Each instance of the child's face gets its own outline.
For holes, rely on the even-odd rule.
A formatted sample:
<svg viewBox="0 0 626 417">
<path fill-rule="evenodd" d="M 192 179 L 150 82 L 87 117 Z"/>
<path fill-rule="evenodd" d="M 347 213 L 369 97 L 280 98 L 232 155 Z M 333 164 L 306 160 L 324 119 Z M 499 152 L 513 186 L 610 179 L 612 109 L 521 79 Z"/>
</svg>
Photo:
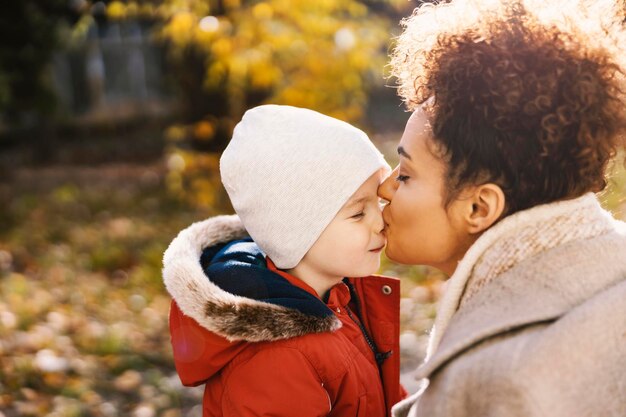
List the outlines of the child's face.
<svg viewBox="0 0 626 417">
<path fill-rule="evenodd" d="M 385 237 L 382 232 L 384 227 L 377 189 L 382 179 L 382 171 L 378 171 L 367 180 L 351 197 L 337 214 L 305 256 L 302 261 L 306 263 L 319 274 L 329 278 L 360 277 L 371 275 L 377 271 L 380 265 L 380 255 L 386 242 Z"/>
</svg>

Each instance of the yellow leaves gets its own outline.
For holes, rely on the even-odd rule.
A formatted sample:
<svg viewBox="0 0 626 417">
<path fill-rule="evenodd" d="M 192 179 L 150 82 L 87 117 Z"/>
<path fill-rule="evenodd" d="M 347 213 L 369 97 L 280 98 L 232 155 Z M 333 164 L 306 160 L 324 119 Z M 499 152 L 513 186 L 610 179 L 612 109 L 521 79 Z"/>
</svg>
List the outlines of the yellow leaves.
<svg viewBox="0 0 626 417">
<path fill-rule="evenodd" d="M 358 90 L 362 86 L 361 79 L 359 76 L 353 73 L 348 73 L 343 76 L 343 77 L 341 81 L 342 86 L 346 88 L 348 90 Z"/>
<path fill-rule="evenodd" d="M 165 0 L 175 9 L 164 33 L 181 52 L 188 47 L 204 52 L 206 68 L 202 87 L 217 97 L 226 97 L 219 120 L 205 118 L 185 127 L 174 127 L 165 132 L 173 148 L 166 161 L 169 171 L 167 178 L 168 188 L 195 205 L 204 206 L 219 204 L 221 188 L 217 160 L 213 169 L 203 158 L 203 153 L 189 151 L 189 142 L 203 149 L 219 150 L 224 144 L 231 130 L 223 124 L 223 120 L 238 119 L 247 107 L 267 102 L 312 108 L 348 121 L 357 121 L 362 115 L 367 98 L 365 91 L 368 78 L 373 76 L 383 83 L 382 72 L 385 60 L 385 45 L 389 37 L 385 21 L 369 14 L 366 6 L 358 0 L 256 0 L 248 2 L 237 0 L 222 0 L 219 10 L 199 14 L 195 6 L 200 0 Z"/>
<path fill-rule="evenodd" d="M 191 186 L 191 195 L 195 204 L 196 204 L 200 207 L 210 207 L 215 205 L 216 201 L 216 192 L 217 190 L 214 184 L 204 176 L 198 176 L 192 181 Z"/>
<path fill-rule="evenodd" d="M 315 4 L 322 9 L 327 12 L 331 12 L 332 11 L 336 8 L 340 7 L 343 5 L 340 3 L 346 3 L 345 1 L 329 0 L 318 0 L 313 4 Z"/>
<path fill-rule="evenodd" d="M 57 389 L 62 387 L 66 384 L 67 376 L 62 373 L 53 372 L 55 373 L 43 373 L 43 381 L 48 387 L 57 388 Z"/>
<path fill-rule="evenodd" d="M 205 87 L 210 89 L 217 88 L 222 85 L 224 81 L 227 74 L 227 67 L 223 62 L 217 61 L 212 63 L 211 63 L 207 71 L 207 75 L 204 83 Z"/>
<path fill-rule="evenodd" d="M 61 173 L 61 183 L 78 187 L 77 201 L 87 205 L 93 215 L 76 218 L 71 211 L 62 211 L 72 220 L 64 227 L 71 227 L 67 234 L 79 236 L 86 229 L 94 232 L 95 247 L 70 238 L 63 246 L 49 241 L 39 243 L 38 233 L 44 234 L 62 218 L 52 191 L 34 194 L 37 207 L 41 207 L 46 216 L 35 222 L 26 212 L 16 211 L 16 203 L 25 196 L 17 196 L 12 208 L 17 222 L 13 225 L 19 233 L 13 233 L 0 243 L 0 251 L 13 253 L 20 273 L 4 272 L 0 259 L 0 373 L 0 409 L 9 415 L 58 416 L 102 415 L 104 409 L 109 415 L 137 414 L 124 404 L 141 400 L 154 405 L 154 415 L 171 415 L 166 410 L 185 393 L 178 385 L 172 385 L 173 368 L 167 328 L 167 314 L 170 301 L 163 288 L 160 276 L 162 253 L 177 231 L 188 225 L 191 219 L 211 215 L 209 211 L 199 212 L 166 197 L 160 185 L 162 166 L 150 163 L 150 167 L 97 167 L 98 181 L 75 185 L 73 170 Z M 109 273 L 93 272 L 89 255 L 99 247 L 115 247 L 118 252 L 135 257 L 134 267 Z M 114 391 L 112 381 L 126 369 L 136 369 L 142 374 L 142 383 L 130 394 Z M 109 231 L 118 215 L 128 216 L 133 229 L 126 239 L 111 239 Z M 149 360 L 170 365 L 158 368 L 145 366 L 145 352 L 150 352 Z M 146 188 L 145 174 L 154 171 L 156 183 Z"/>
<path fill-rule="evenodd" d="M 262 2 L 263 3 L 259 3 L 253 7 L 252 12 L 253 17 L 260 20 L 264 20 L 271 19 L 273 15 L 273 10 L 271 6 L 266 3 Z"/>
<path fill-rule="evenodd" d="M 219 200 L 224 198 L 219 173 L 219 154 L 213 153 L 196 153 L 193 155 L 194 163 L 193 168 L 195 172 L 190 181 L 189 188 L 190 199 L 197 205 L 201 207 L 215 207 Z"/>
<path fill-rule="evenodd" d="M 186 138 L 186 131 L 184 126 L 178 125 L 172 125 L 165 130 L 164 134 L 166 139 L 172 141 L 180 141 Z"/>
<path fill-rule="evenodd" d="M 169 23 L 165 26 L 164 31 L 165 36 L 172 40 L 175 45 L 182 46 L 188 44 L 192 41 L 195 28 L 197 24 L 197 18 L 194 14 L 187 12 L 179 12 L 173 15 Z"/>
<path fill-rule="evenodd" d="M 277 82 L 281 77 L 282 74 L 280 70 L 268 62 L 264 62 L 253 65 L 250 70 L 250 83 L 253 88 L 262 89 L 266 89 L 277 83 Z"/>
<path fill-rule="evenodd" d="M 361 51 L 356 50 L 355 53 L 350 54 L 348 58 L 348 63 L 349 67 L 354 68 L 358 70 L 366 70 L 370 65 L 371 60 L 366 54 Z"/>
<path fill-rule="evenodd" d="M 7 297 L 16 297 L 20 300 L 20 297 L 27 297 L 29 288 L 25 276 L 21 274 L 17 273 L 11 273 L 8 278 L 5 279 L 4 283 L 10 291 L 6 291 Z"/>
<path fill-rule="evenodd" d="M 334 110 L 334 106 L 350 105 L 361 100 L 359 92 L 364 86 L 363 78 L 373 72 L 379 73 L 381 81 L 384 62 L 382 46 L 388 37 L 386 29 L 381 29 L 382 21 L 368 15 L 367 7 L 355 0 L 267 0 L 245 4 L 237 0 L 226 0 L 223 4 L 225 12 L 224 16 L 197 15 L 183 10 L 194 10 L 196 0 L 170 0 L 170 4 L 179 7 L 167 27 L 167 36 L 180 46 L 197 45 L 208 54 L 204 87 L 213 90 L 224 90 L 229 99 L 231 108 L 235 113 L 241 113 L 249 90 L 268 90 L 273 93 L 268 100 L 280 99 L 289 104 L 311 104 L 315 107 Z M 314 86 L 326 89 L 326 92 L 316 92 Z"/>
<path fill-rule="evenodd" d="M 197 20 L 196 16 L 194 14 L 187 12 L 179 12 L 174 15 L 170 23 L 170 27 L 173 32 L 175 36 L 181 36 L 184 34 L 189 34 L 192 30 Z"/>
<path fill-rule="evenodd" d="M 219 31 L 222 36 L 232 36 L 233 26 L 231 22 L 227 17 L 222 16 L 218 18 L 219 24 Z"/>
<path fill-rule="evenodd" d="M 113 381 L 113 385 L 116 390 L 123 392 L 129 393 L 134 391 L 138 389 L 142 382 L 142 377 L 140 373 L 135 370 L 129 369 L 124 372 Z"/>
<path fill-rule="evenodd" d="M 240 7 L 241 7 L 241 1 L 239 0 L 222 0 L 224 5 L 227 9 L 236 9 Z"/>
<path fill-rule="evenodd" d="M 207 154 L 206 153 L 197 155 L 196 162 L 196 168 L 207 171 L 215 171 L 219 170 L 219 163 L 220 155 L 215 153 L 211 153 Z"/>
<path fill-rule="evenodd" d="M 319 36 L 327 36 L 330 34 L 334 34 L 337 26 L 335 20 L 328 16 L 324 16 L 310 15 L 305 19 L 300 22 L 301 28 L 304 33 L 302 34 L 314 37 Z"/>
<path fill-rule="evenodd" d="M 15 273 L 11 273 L 4 278 L 0 290 L 3 295 L 2 303 L 14 306 L 15 324 L 16 328 L 27 328 L 44 311 L 48 310 L 53 302 L 53 295 L 40 289 L 33 290 L 25 275 Z M 4 332 L 4 323 L 0 328 L 0 337 Z M 29 302 L 37 299 L 37 303 Z M 37 340 L 32 343 L 39 342 Z"/>
<path fill-rule="evenodd" d="M 83 404 L 87 404 L 92 406 L 96 406 L 102 403 L 102 397 L 97 393 L 95 391 L 86 389 L 83 383 L 80 378 L 74 377 L 70 377 L 67 383 L 67 388 L 75 392 L 80 393 L 79 399 Z"/>
<path fill-rule="evenodd" d="M 188 12 L 193 14 L 197 16 L 203 16 L 209 14 L 210 10 L 209 1 L 205 0 L 168 0 L 159 6 L 162 11 L 168 15 L 171 15 L 180 12 Z"/>
<path fill-rule="evenodd" d="M 194 137 L 200 140 L 207 141 L 213 139 L 215 132 L 215 128 L 214 124 L 206 120 L 202 120 L 194 125 L 193 132 Z"/>
<path fill-rule="evenodd" d="M 223 203 L 226 198 L 222 189 L 219 173 L 219 153 L 206 153 L 191 151 L 184 151 L 177 149 L 172 152 L 168 158 L 168 165 L 170 169 L 166 181 L 169 191 L 179 195 L 196 207 L 210 208 Z M 212 124 L 209 120 L 196 123 L 195 127 L 203 129 Z"/>
<path fill-rule="evenodd" d="M 211 51 L 215 56 L 216 59 L 223 59 L 232 53 L 233 49 L 233 45 L 231 39 L 223 37 L 214 42 L 211 47 Z"/>
<path fill-rule="evenodd" d="M 169 172 L 165 180 L 166 186 L 167 188 L 173 195 L 180 196 L 184 193 L 183 182 L 183 178 L 180 172 L 175 171 L 173 172 Z"/>
<path fill-rule="evenodd" d="M 353 2 L 351 2 L 348 7 L 348 11 L 351 16 L 357 18 L 363 17 L 367 15 L 367 8 L 364 4 Z"/>
<path fill-rule="evenodd" d="M 197 153 L 190 150 L 185 150 L 177 149 L 170 153 L 167 159 L 167 164 L 171 171 L 219 170 L 219 155 L 215 154 Z"/>
<path fill-rule="evenodd" d="M 141 16 L 147 17 L 152 16 L 155 14 L 155 9 L 153 5 L 149 3 L 144 3 L 139 6 L 138 13 Z"/>
<path fill-rule="evenodd" d="M 232 86 L 230 87 L 243 88 L 245 83 L 248 72 L 248 63 L 243 57 L 239 56 L 234 56 L 229 59 L 227 63 L 228 67 L 229 82 Z"/>
<path fill-rule="evenodd" d="M 142 5 L 141 8 L 135 1 L 124 2 L 116 0 L 108 4 L 106 8 L 106 13 L 108 18 L 112 20 L 121 20 L 130 17 L 134 17 L 140 14 L 144 15 L 151 15 L 154 11 L 153 6 L 146 7 Z"/>
<path fill-rule="evenodd" d="M 300 107 L 308 107 L 306 102 L 307 96 L 306 92 L 301 90 L 297 88 L 286 88 L 276 97 L 278 101 L 284 103 L 288 103 Z"/>
<path fill-rule="evenodd" d="M 132 2 L 128 2 L 126 8 L 126 15 L 130 17 L 136 17 L 139 11 L 139 7 L 137 3 L 130 1 Z"/>
<path fill-rule="evenodd" d="M 216 36 L 216 32 L 207 31 L 200 28 L 196 31 L 195 36 L 195 42 L 196 42 L 201 45 L 208 45 L 214 40 Z"/>
<path fill-rule="evenodd" d="M 113 20 L 117 20 L 122 19 L 126 17 L 126 5 L 120 1 L 114 1 L 109 3 L 107 7 L 106 12 L 108 17 Z"/>
<path fill-rule="evenodd" d="M 159 15 L 166 18 L 174 13 L 176 10 L 165 5 L 159 6 L 157 9 L 153 4 L 147 3 L 139 3 L 135 1 L 126 1 L 114 0 L 106 6 L 106 13 L 108 18 L 112 20 L 122 20 L 127 18 L 131 18 L 139 16 L 144 17 L 152 17 Z"/>
</svg>

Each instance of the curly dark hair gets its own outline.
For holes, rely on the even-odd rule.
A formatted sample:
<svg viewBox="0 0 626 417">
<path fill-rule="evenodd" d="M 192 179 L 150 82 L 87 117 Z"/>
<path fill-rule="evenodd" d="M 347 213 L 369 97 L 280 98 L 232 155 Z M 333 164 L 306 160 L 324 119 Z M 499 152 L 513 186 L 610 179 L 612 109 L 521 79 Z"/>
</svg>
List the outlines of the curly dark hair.
<svg viewBox="0 0 626 417">
<path fill-rule="evenodd" d="M 606 19 L 594 26 L 586 20 L 588 28 L 575 27 L 572 19 L 549 20 L 526 9 L 520 1 L 500 3 L 496 8 L 492 3 L 489 9 L 481 9 L 478 1 L 464 0 L 447 4 L 425 5 L 403 22 L 405 28 L 392 54 L 392 73 L 398 80 L 400 94 L 410 110 L 423 106 L 428 112 L 437 154 L 447 163 L 446 188 L 447 204 L 466 186 L 492 182 L 501 186 L 506 198 L 506 215 L 540 204 L 576 197 L 590 191 L 599 192 L 606 187 L 606 168 L 622 142 L 626 128 L 624 89 L 624 71 L 619 44 L 621 34 L 617 26 L 609 27 Z"/>
</svg>

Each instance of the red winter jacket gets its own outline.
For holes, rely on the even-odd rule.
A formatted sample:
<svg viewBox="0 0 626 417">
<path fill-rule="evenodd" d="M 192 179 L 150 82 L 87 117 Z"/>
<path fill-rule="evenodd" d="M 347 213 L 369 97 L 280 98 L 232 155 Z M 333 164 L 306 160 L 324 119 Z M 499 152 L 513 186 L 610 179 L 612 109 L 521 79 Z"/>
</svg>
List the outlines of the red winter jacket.
<svg viewBox="0 0 626 417">
<path fill-rule="evenodd" d="M 206 384 L 203 405 L 203 416 L 245 417 L 250 416 L 292 416 L 296 417 L 331 416 L 385 417 L 390 415 L 390 407 L 406 395 L 399 383 L 399 283 L 398 279 L 375 276 L 345 280 L 331 289 L 325 303 L 304 282 L 275 268 L 249 239 L 228 244 L 223 244 L 247 235 L 237 216 L 220 216 L 191 226 L 180 233 L 164 255 L 164 281 L 173 299 L 170 315 L 170 328 L 175 364 L 183 385 L 191 386 Z"/>
</svg>

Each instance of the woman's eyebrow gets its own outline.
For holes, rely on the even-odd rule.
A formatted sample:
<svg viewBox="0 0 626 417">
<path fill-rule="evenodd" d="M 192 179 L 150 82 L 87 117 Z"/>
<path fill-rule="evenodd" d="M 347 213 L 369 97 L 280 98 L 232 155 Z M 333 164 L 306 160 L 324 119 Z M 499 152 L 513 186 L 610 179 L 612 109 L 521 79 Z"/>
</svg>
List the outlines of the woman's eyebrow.
<svg viewBox="0 0 626 417">
<path fill-rule="evenodd" d="M 411 156 L 408 154 L 402 146 L 399 146 L 397 149 L 398 154 L 405 157 L 406 158 L 410 160 L 412 160 Z"/>
</svg>

